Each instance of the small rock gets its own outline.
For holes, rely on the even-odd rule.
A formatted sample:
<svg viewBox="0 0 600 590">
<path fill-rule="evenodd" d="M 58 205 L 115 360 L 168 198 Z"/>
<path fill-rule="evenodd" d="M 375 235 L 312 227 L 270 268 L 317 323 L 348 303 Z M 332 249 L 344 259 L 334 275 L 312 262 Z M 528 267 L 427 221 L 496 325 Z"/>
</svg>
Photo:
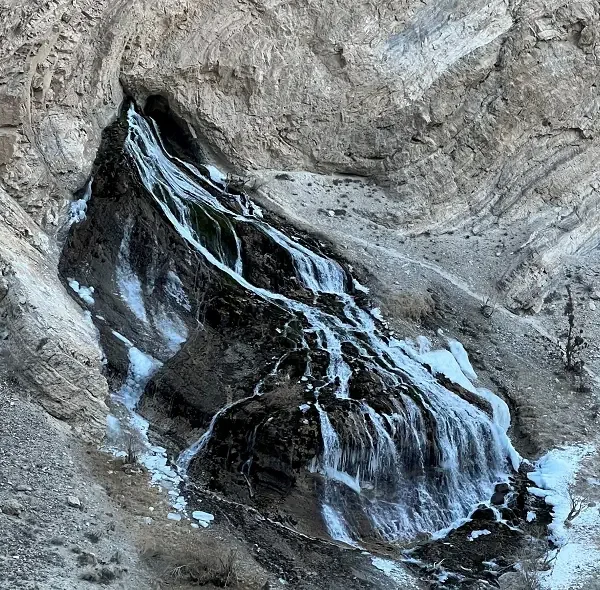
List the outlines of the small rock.
<svg viewBox="0 0 600 590">
<path fill-rule="evenodd" d="M 498 584 L 500 589 L 505 590 L 519 590 L 523 588 L 523 577 L 521 573 L 515 572 L 508 572 L 501 575 L 498 579 Z"/>
<path fill-rule="evenodd" d="M 81 575 L 81 579 L 105 585 L 109 584 L 116 579 L 121 577 L 123 572 L 123 568 L 112 566 L 97 566 L 96 568 L 88 570 Z"/>
<path fill-rule="evenodd" d="M 592 301 L 590 301 L 589 304 L 589 308 L 591 311 L 595 311 L 597 308 L 596 304 Z"/>
<path fill-rule="evenodd" d="M 92 552 L 80 552 L 77 558 L 77 563 L 81 566 L 87 566 L 89 565 L 94 566 L 98 563 L 96 556 Z"/>
<path fill-rule="evenodd" d="M 508 493 L 510 491 L 510 487 L 508 483 L 500 483 L 495 485 L 495 492 L 501 493 L 504 494 Z"/>
<path fill-rule="evenodd" d="M 200 524 L 205 523 L 209 523 L 213 521 L 214 521 L 214 516 L 211 514 L 206 512 L 200 511 L 195 511 L 192 513 L 192 517 L 196 520 L 200 522 Z"/>
<path fill-rule="evenodd" d="M 75 508 L 81 508 L 81 502 L 78 497 L 74 496 L 68 496 L 67 499 L 67 504 L 72 507 Z"/>
<path fill-rule="evenodd" d="M 328 210 L 327 212 L 329 217 L 335 217 L 335 212 L 332 210 Z"/>
<path fill-rule="evenodd" d="M 15 490 L 18 492 L 29 492 L 33 491 L 32 487 L 22 484 L 20 484 L 16 486 Z"/>
<path fill-rule="evenodd" d="M 24 509 L 22 505 L 17 500 L 13 499 L 9 499 L 4 501 L 0 507 L 2 513 L 13 516 L 19 516 Z"/>
<path fill-rule="evenodd" d="M 492 504 L 496 505 L 500 505 L 504 504 L 504 502 L 505 494 L 500 492 L 495 492 L 492 497 L 491 500 Z"/>
<path fill-rule="evenodd" d="M 472 515 L 471 517 L 473 521 L 495 521 L 495 516 L 496 514 L 493 509 L 485 506 L 480 506 Z"/>
</svg>

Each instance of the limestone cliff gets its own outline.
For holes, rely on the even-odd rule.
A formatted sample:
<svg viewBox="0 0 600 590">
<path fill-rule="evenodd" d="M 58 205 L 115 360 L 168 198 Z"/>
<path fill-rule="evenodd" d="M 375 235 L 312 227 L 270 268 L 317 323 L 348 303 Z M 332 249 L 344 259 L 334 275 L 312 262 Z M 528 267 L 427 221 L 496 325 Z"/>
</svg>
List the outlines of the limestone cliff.
<svg viewBox="0 0 600 590">
<path fill-rule="evenodd" d="M 75 303 L 70 303 L 55 276 L 57 242 L 72 192 L 86 183 L 104 126 L 114 119 L 125 92 L 142 102 L 148 95 L 163 95 L 216 162 L 226 169 L 263 178 L 268 170 L 304 171 L 322 176 L 348 174 L 364 177 L 350 204 L 356 213 L 348 234 L 373 221 L 401 241 L 404 236 L 474 227 L 480 232 L 503 225 L 525 229 L 519 246 L 502 257 L 504 271 L 499 286 L 509 306 L 537 309 L 564 257 L 597 245 L 596 225 L 600 222 L 598 157 L 600 153 L 597 81 L 600 3 L 526 0 L 356 1 L 166 0 L 159 2 L 112 0 L 1 0 L 0 13 L 0 201 L 2 208 L 0 262 L 4 266 L 3 289 L 10 295 L 0 303 L 2 346 L 17 367 L 25 343 L 31 354 L 24 381 L 44 388 L 47 374 L 61 373 L 67 380 L 47 406 L 66 418 L 84 403 L 78 383 L 98 401 L 106 389 L 99 372 L 101 355 Z M 282 201 L 284 208 L 298 209 L 311 175 L 300 178 Z M 46 354 L 45 338 L 64 353 Z M 377 199 L 369 187 L 377 184 Z M 94 416 L 102 414 L 99 401 Z"/>
</svg>

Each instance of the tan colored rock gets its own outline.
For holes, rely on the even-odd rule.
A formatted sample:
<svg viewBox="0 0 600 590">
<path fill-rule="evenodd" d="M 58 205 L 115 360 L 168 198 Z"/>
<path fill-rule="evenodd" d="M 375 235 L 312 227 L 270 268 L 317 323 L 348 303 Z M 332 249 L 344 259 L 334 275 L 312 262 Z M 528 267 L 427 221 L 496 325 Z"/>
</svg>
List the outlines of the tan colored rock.
<svg viewBox="0 0 600 590">
<path fill-rule="evenodd" d="M 56 269 L 48 259 L 49 240 L 0 188 L 0 209 L 4 212 L 0 227 L 0 352 L 8 369 L 26 390 L 34 393 L 44 408 L 51 414 L 81 428 L 82 434 L 89 438 L 99 437 L 103 431 L 107 410 L 105 399 L 108 393 L 107 384 L 100 371 L 102 356 L 95 328 L 82 309 L 66 292 L 56 275 Z"/>
<path fill-rule="evenodd" d="M 0 166 L 8 163 L 11 161 L 16 149 L 17 139 L 17 132 L 11 129 L 0 129 Z"/>
<path fill-rule="evenodd" d="M 276 2 L 269 0 L 164 0 L 150 4 L 142 0 L 3 0 L 0 21 L 0 199 L 9 212 L 0 219 L 0 257 L 9 276 L 9 299 L 2 307 L 13 367 L 24 362 L 21 378 L 36 388 L 54 414 L 74 419 L 90 399 L 94 421 L 103 413 L 103 382 L 99 372 L 99 350 L 83 315 L 56 278 L 57 236 L 70 196 L 88 178 L 103 128 L 115 117 L 125 90 L 141 102 L 151 94 L 163 95 L 223 168 L 272 180 L 271 170 L 295 170 L 299 190 L 286 190 L 282 210 L 293 211 L 303 206 L 302 171 L 334 181 L 337 174 L 367 176 L 348 204 L 355 216 L 345 232 L 372 243 L 381 227 L 399 243 L 413 235 L 464 230 L 482 235 L 501 225 L 524 234 L 516 249 L 503 251 L 498 258 L 506 270 L 497 274 L 508 307 L 537 310 L 567 255 L 577 255 L 596 246 L 599 215 L 600 98 L 597 81 L 600 21 L 598 2 L 468 0 L 343 2 L 339 0 Z M 48 331 L 51 345 L 35 350 Z M 34 291 L 42 285 L 47 289 L 43 297 Z M 470 280 L 467 265 L 462 278 Z"/>
</svg>

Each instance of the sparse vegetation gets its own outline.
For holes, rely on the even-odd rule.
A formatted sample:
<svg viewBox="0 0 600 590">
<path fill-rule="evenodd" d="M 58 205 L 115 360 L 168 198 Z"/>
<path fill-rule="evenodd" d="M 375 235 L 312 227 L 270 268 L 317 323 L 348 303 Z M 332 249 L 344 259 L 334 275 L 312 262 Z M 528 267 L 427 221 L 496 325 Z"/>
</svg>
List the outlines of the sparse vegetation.
<svg viewBox="0 0 600 590">
<path fill-rule="evenodd" d="M 541 573 L 550 569 L 552 562 L 556 557 L 555 555 L 551 557 L 549 553 L 545 553 L 543 557 L 537 556 L 532 548 L 524 550 L 515 566 L 517 574 L 517 583 L 514 587 L 514 590 L 541 590 L 543 587 Z"/>
<path fill-rule="evenodd" d="M 520 562 L 518 571 L 520 580 L 519 581 L 521 585 L 520 590 L 541 590 L 542 586 L 541 583 L 540 574 L 537 568 L 537 562 L 533 559 L 525 559 Z"/>
<path fill-rule="evenodd" d="M 238 588 L 240 584 L 238 569 L 239 560 L 236 550 L 225 548 L 212 542 L 200 545 L 193 543 L 188 539 L 182 538 L 178 542 L 168 545 L 158 545 L 155 540 L 149 539 L 147 545 L 141 555 L 157 569 L 165 584 L 186 584 L 199 587 L 208 586 L 222 588 Z"/>
<path fill-rule="evenodd" d="M 184 581 L 195 585 L 202 586 L 210 584 L 220 588 L 234 588 L 237 584 L 236 562 L 237 558 L 235 551 L 230 551 L 223 557 L 219 557 L 212 563 L 205 560 L 201 554 L 196 555 L 188 562 L 177 565 L 167 571 L 167 576 L 172 579 L 178 581 Z"/>
<path fill-rule="evenodd" d="M 567 370 L 572 372 L 581 373 L 584 365 L 584 361 L 581 357 L 581 353 L 589 346 L 583 336 L 583 329 L 576 327 L 575 312 L 575 307 L 571 287 L 567 284 L 567 301 L 565 305 L 564 314 L 567 318 L 568 322 L 568 330 L 565 335 L 565 366 Z"/>
<path fill-rule="evenodd" d="M 493 296 L 487 295 L 484 300 L 481 306 L 481 312 L 484 317 L 488 319 L 492 317 L 495 312 L 497 308 L 498 300 L 497 296 Z"/>
<path fill-rule="evenodd" d="M 581 512 L 584 507 L 584 502 L 582 498 L 577 497 L 571 489 L 569 491 L 570 506 L 570 510 L 565 523 L 566 526 L 570 526 L 570 524 Z"/>
<path fill-rule="evenodd" d="M 134 465 L 138 463 L 139 459 L 140 447 L 139 443 L 137 439 L 133 434 L 129 434 L 127 437 L 126 455 L 124 460 L 127 464 Z"/>
<path fill-rule="evenodd" d="M 402 318 L 418 322 L 420 322 L 427 318 L 432 316 L 435 312 L 435 301 L 429 293 L 401 292 L 389 296 L 385 302 L 385 312 L 392 317 Z"/>
</svg>

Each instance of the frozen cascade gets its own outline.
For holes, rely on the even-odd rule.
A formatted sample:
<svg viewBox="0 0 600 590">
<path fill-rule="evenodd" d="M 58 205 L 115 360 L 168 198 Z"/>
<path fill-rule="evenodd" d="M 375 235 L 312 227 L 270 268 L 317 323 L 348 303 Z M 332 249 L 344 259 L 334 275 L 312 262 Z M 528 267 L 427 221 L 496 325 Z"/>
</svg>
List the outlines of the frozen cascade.
<svg viewBox="0 0 600 590">
<path fill-rule="evenodd" d="M 120 389 L 111 396 L 114 403 L 113 411 L 118 415 L 108 415 L 107 423 L 106 450 L 118 456 L 125 456 L 124 448 L 132 447 L 139 457 L 139 461 L 152 473 L 152 482 L 165 487 L 168 491 L 174 506 L 178 509 L 182 509 L 185 505 L 185 499 L 179 495 L 178 489 L 181 482 L 179 474 L 170 466 L 166 451 L 163 447 L 152 445 L 148 438 L 149 425 L 148 421 L 136 412 L 137 405 L 149 380 L 163 364 L 159 361 L 146 354 L 128 342 L 129 369 L 125 381 Z"/>
<path fill-rule="evenodd" d="M 81 198 L 72 202 L 70 206 L 68 223 L 71 225 L 75 223 L 79 223 L 84 220 L 85 220 L 87 211 L 87 205 L 92 195 L 92 188 L 93 178 L 90 178 L 86 184 Z"/>
<path fill-rule="evenodd" d="M 130 261 L 130 243 L 131 233 L 133 226 L 133 219 L 129 219 L 126 225 L 124 235 L 120 247 L 116 272 L 117 282 L 122 299 L 126 301 L 131 310 L 141 322 L 147 322 L 147 316 L 143 296 L 141 283 L 138 277 L 132 269 Z"/>
<path fill-rule="evenodd" d="M 500 400 L 490 392 L 480 392 L 481 406 L 470 403 L 460 392 L 445 388 L 424 365 L 419 352 L 383 334 L 378 318 L 358 304 L 352 294 L 353 280 L 339 264 L 307 248 L 266 223 L 254 211 L 259 210 L 242 197 L 229 195 L 223 186 L 221 200 L 204 187 L 217 185 L 194 168 L 169 155 L 152 126 L 131 107 L 128 113 L 129 130 L 126 145 L 145 186 L 174 228 L 208 263 L 257 296 L 302 320 L 306 339 L 297 346 L 326 351 L 328 362 L 319 386 L 314 389 L 320 419 L 323 449 L 320 457 L 310 468 L 323 474 L 325 481 L 322 512 L 331 536 L 346 543 L 361 536 L 354 516 L 358 508 L 381 537 L 390 540 L 410 538 L 418 533 L 436 531 L 467 515 L 473 506 L 490 497 L 495 483 L 505 480 L 511 463 L 519 460 L 506 435 L 507 420 Z M 274 245 L 288 253 L 300 283 L 315 296 L 311 304 L 253 285 L 244 275 L 242 256 L 244 245 L 235 229 L 247 223 L 270 238 Z M 376 404 L 351 398 L 352 379 L 360 369 L 375 378 L 382 388 Z M 230 406 L 216 414 L 206 434 L 179 457 L 178 465 L 183 472 L 195 455 L 206 447 L 216 422 Z M 467 365 L 461 351 L 454 347 L 461 364 L 448 352 L 466 383 L 473 387 L 460 368 Z M 320 303 L 322 293 L 337 300 L 336 312 Z M 239 211 L 223 205 L 237 199 Z M 344 407 L 344 421 L 333 409 Z M 333 392 L 333 402 L 320 401 Z"/>
</svg>

